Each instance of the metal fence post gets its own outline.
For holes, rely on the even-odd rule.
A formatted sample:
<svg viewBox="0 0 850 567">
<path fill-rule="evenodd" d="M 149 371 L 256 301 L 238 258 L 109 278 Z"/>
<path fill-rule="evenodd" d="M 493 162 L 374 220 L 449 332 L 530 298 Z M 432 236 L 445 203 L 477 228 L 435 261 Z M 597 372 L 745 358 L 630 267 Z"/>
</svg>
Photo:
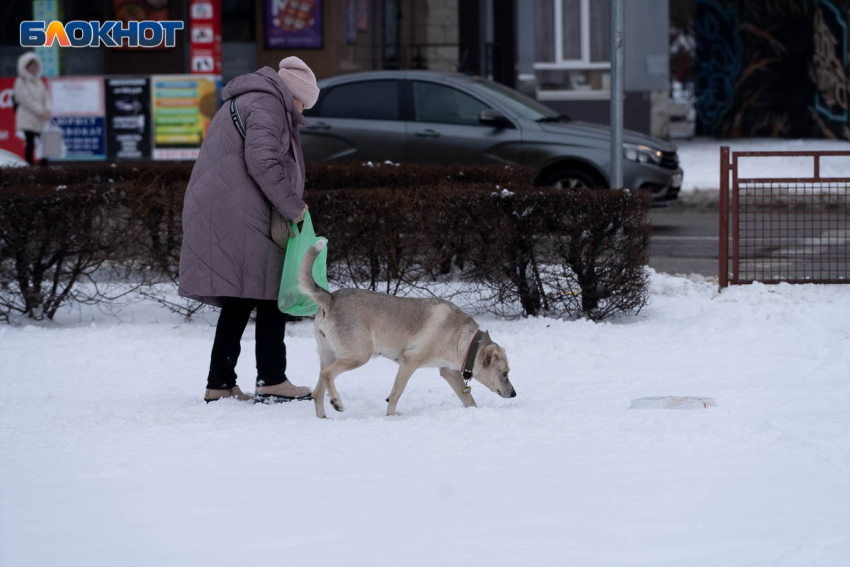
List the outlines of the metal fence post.
<svg viewBox="0 0 850 567">
<path fill-rule="evenodd" d="M 623 13 L 623 0 L 610 0 L 610 23 L 611 27 L 610 40 L 611 72 L 610 113 L 611 139 L 610 137 L 611 184 L 612 188 L 619 189 L 623 188 L 623 174 L 622 170 L 623 148 Z"/>
<path fill-rule="evenodd" d="M 739 230 L 740 226 L 739 219 L 739 193 L 738 170 L 738 155 L 737 151 L 736 154 L 732 154 L 731 168 L 732 176 L 731 188 L 732 230 L 732 283 L 736 285 L 740 284 L 739 271 Z"/>
<path fill-rule="evenodd" d="M 720 290 L 728 286 L 728 220 L 729 216 L 728 203 L 729 181 L 729 146 L 720 146 L 720 187 L 719 220 L 719 263 L 718 267 L 719 283 Z"/>
</svg>

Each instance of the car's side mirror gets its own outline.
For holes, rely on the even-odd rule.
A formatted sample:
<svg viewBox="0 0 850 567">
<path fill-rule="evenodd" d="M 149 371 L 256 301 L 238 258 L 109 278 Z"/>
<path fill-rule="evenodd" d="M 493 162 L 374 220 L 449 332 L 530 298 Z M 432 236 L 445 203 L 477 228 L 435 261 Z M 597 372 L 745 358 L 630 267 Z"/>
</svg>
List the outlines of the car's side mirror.
<svg viewBox="0 0 850 567">
<path fill-rule="evenodd" d="M 479 115 L 479 120 L 480 124 L 497 128 L 502 128 L 513 127 L 512 123 L 504 114 L 497 110 L 489 108 L 481 111 Z"/>
</svg>

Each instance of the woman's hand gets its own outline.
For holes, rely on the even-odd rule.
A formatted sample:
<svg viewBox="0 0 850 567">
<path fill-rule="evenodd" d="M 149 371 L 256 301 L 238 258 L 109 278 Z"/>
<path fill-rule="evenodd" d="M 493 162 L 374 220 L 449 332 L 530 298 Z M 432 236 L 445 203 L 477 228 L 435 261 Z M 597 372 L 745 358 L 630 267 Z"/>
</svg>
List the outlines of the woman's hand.
<svg viewBox="0 0 850 567">
<path fill-rule="evenodd" d="M 289 233 L 290 238 L 294 238 L 296 235 L 292 226 L 293 224 L 297 224 L 303 221 L 307 212 L 309 208 L 306 204 L 304 208 L 299 215 L 299 216 L 291 220 L 291 221 L 287 226 Z"/>
<path fill-rule="evenodd" d="M 50 120 L 51 119 L 51 115 L 50 112 L 44 111 L 41 116 L 42 118 L 45 122 Z"/>
</svg>

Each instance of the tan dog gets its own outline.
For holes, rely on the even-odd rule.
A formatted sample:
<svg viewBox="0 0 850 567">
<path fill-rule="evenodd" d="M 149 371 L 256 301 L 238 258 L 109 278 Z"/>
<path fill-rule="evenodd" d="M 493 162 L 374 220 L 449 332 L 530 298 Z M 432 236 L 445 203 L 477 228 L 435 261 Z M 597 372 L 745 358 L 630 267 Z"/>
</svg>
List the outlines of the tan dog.
<svg viewBox="0 0 850 567">
<path fill-rule="evenodd" d="M 313 393 L 317 416 L 325 419 L 324 398 L 325 390 L 329 391 L 333 407 L 340 412 L 345 409 L 333 382 L 338 375 L 366 364 L 372 357 L 381 356 L 398 362 L 399 368 L 388 402 L 387 415 L 397 415 L 396 406 L 411 375 L 420 367 L 436 367 L 466 407 L 476 406 L 462 373 L 469 354 L 472 377 L 504 398 L 516 397 L 516 392 L 508 378 L 509 366 L 504 349 L 491 340 L 488 333 L 479 331 L 474 319 L 449 302 L 441 299 L 410 299 L 358 289 L 344 289 L 331 293 L 318 286 L 312 276 L 312 267 L 325 242 L 321 240 L 307 252 L 300 269 L 299 289 L 320 305 L 315 320 L 315 332 L 321 364 L 320 378 Z"/>
</svg>

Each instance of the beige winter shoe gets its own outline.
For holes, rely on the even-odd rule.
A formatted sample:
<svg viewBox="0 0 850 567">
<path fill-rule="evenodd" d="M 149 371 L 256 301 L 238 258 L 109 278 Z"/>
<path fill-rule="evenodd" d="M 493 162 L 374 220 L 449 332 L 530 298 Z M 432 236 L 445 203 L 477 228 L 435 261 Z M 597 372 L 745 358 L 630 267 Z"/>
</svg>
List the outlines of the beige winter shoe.
<svg viewBox="0 0 850 567">
<path fill-rule="evenodd" d="M 282 383 L 271 386 L 261 386 L 257 387 L 256 400 L 266 402 L 286 402 L 294 400 L 312 400 L 312 392 L 308 387 L 300 386 L 294 386 L 288 379 Z"/>
<path fill-rule="evenodd" d="M 204 400 L 208 403 L 214 401 L 221 399 L 234 397 L 238 400 L 242 401 L 246 401 L 254 399 L 253 396 L 243 393 L 239 387 L 237 386 L 229 389 L 206 389 Z"/>
</svg>

